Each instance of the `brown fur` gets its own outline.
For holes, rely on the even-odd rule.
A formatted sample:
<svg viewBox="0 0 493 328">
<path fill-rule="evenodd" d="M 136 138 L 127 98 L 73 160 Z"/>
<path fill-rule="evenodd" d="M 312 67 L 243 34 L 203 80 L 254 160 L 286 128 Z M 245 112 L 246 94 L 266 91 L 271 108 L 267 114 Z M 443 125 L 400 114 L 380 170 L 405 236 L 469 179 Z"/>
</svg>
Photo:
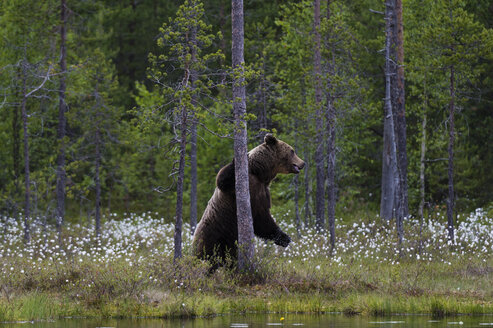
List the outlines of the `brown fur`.
<svg viewBox="0 0 493 328">
<path fill-rule="evenodd" d="M 249 179 L 252 215 L 255 235 L 265 239 L 274 240 L 276 244 L 286 247 L 290 241 L 290 237 L 279 228 L 270 214 L 271 201 L 269 187 L 270 183 L 278 173 L 298 173 L 303 168 L 305 163 L 296 155 L 292 147 L 269 134 L 264 139 L 264 143 L 253 149 L 249 153 Z M 203 259 L 217 258 L 219 265 L 228 256 L 235 260 L 237 253 L 236 245 L 238 238 L 235 193 L 234 161 L 221 169 L 216 178 L 216 188 L 196 229 L 193 239 L 193 248 L 194 254 Z"/>
</svg>

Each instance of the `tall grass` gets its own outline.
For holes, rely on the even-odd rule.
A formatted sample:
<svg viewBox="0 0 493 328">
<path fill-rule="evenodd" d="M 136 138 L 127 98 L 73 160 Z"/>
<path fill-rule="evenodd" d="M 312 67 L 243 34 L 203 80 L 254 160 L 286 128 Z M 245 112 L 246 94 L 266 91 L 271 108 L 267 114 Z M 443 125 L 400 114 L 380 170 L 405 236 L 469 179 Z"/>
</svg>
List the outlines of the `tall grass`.
<svg viewBox="0 0 493 328">
<path fill-rule="evenodd" d="M 129 317 L 136 316 L 181 317 L 208 316 L 224 313 L 271 312 L 323 313 L 330 312 L 384 316 L 396 313 L 426 313 L 438 317 L 459 314 L 476 314 L 493 313 L 493 242 L 492 221 L 481 210 L 462 218 L 457 232 L 458 238 L 456 245 L 448 245 L 441 218 L 430 218 L 423 224 L 422 234 L 416 222 L 407 220 L 405 246 L 401 254 L 395 251 L 396 240 L 392 225 L 368 219 L 337 220 L 337 251 L 330 255 L 327 233 L 319 234 L 310 229 L 303 230 L 297 239 L 294 225 L 286 224 L 283 216 L 276 219 L 294 239 L 292 244 L 286 249 L 258 240 L 255 260 L 256 271 L 247 276 L 221 267 L 213 275 L 208 274 L 208 264 L 188 255 L 190 236 L 184 234 L 185 256 L 179 261 L 172 261 L 173 226 L 147 214 L 140 216 L 132 215 L 124 219 L 107 218 L 104 228 L 105 234 L 99 239 L 94 238 L 90 227 L 67 225 L 61 247 L 57 241 L 54 230 L 50 227 L 46 236 L 41 229 L 33 231 L 33 241 L 29 246 L 23 245 L 21 223 L 10 220 L 0 248 L 0 321 L 33 320 L 78 315 L 102 317 Z"/>
</svg>

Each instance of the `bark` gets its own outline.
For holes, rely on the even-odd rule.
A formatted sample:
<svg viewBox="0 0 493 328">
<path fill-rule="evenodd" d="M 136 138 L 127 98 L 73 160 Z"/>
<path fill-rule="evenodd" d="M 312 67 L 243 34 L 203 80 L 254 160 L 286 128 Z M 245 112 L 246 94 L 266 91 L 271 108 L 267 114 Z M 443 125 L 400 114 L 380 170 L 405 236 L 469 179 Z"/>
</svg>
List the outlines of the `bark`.
<svg viewBox="0 0 493 328">
<path fill-rule="evenodd" d="M 328 222 L 330 237 L 331 252 L 335 249 L 335 208 L 336 204 L 335 191 L 336 187 L 335 180 L 336 156 L 335 141 L 336 136 L 335 125 L 336 116 L 333 101 L 329 99 L 328 104 L 327 133 L 328 131 L 327 150 L 328 155 L 327 160 L 327 177 L 328 183 L 327 187 L 328 215 Z"/>
<path fill-rule="evenodd" d="M 191 135 L 190 142 L 191 146 L 190 161 L 191 186 L 190 197 L 190 232 L 192 236 L 195 231 L 197 224 L 197 186 L 198 182 L 197 173 L 197 122 L 195 117 L 192 117 L 191 130 Z"/>
<path fill-rule="evenodd" d="M 227 31 L 226 30 L 225 5 L 223 1 L 221 1 L 219 5 L 219 21 L 221 34 L 224 36 L 219 40 L 219 49 L 220 47 L 222 53 L 225 54 L 227 53 L 225 37 Z M 224 84 L 227 78 L 227 74 L 225 69 L 222 72 L 221 84 Z M 225 62 L 223 58 L 224 57 L 220 57 L 219 64 L 220 67 L 225 67 Z M 219 92 L 223 92 L 225 91 L 221 91 L 222 89 L 221 87 Z"/>
<path fill-rule="evenodd" d="M 427 103 L 426 84 L 426 80 L 425 78 L 424 87 L 423 115 L 422 124 L 422 136 L 421 143 L 420 166 L 420 202 L 418 211 L 418 215 L 421 221 L 423 221 L 424 217 L 425 193 L 425 175 L 426 143 L 426 138 L 427 112 Z"/>
<path fill-rule="evenodd" d="M 307 150 L 305 146 L 304 153 L 304 158 L 305 162 L 304 173 L 305 195 L 305 201 L 304 205 L 305 209 L 305 227 L 309 226 L 311 220 L 310 201 L 311 187 L 310 189 L 311 183 L 309 169 L 310 166 L 309 155 Z"/>
<path fill-rule="evenodd" d="M 21 110 L 23 129 L 24 158 L 25 174 L 25 196 L 24 219 L 24 239 L 26 243 L 29 243 L 31 238 L 30 233 L 30 199 L 31 195 L 30 190 L 30 162 L 29 155 L 28 132 L 28 120 L 26 106 L 27 99 L 26 92 L 26 76 L 25 67 L 23 67 L 22 96 L 21 106 Z"/>
<path fill-rule="evenodd" d="M 263 74 L 261 79 L 260 82 L 259 89 L 260 87 L 260 99 L 259 103 L 261 103 L 259 113 L 259 119 L 258 117 L 259 125 L 259 130 L 266 129 L 267 129 L 268 124 L 267 123 L 267 91 L 266 93 L 267 88 L 266 77 L 265 78 L 266 72 L 266 60 L 265 57 L 262 63 L 262 70 Z M 262 132 L 260 137 L 261 137 L 262 142 L 266 133 Z"/>
<path fill-rule="evenodd" d="M 177 194 L 176 209 L 175 220 L 174 243 L 174 260 L 181 258 L 182 254 L 182 233 L 183 211 L 183 189 L 184 181 L 185 163 L 186 145 L 187 123 L 187 110 L 185 106 L 181 106 L 180 131 L 180 147 L 179 164 L 177 184 Z"/>
<path fill-rule="evenodd" d="M 235 177 L 236 199 L 236 207 L 238 223 L 238 269 L 242 271 L 254 269 L 252 261 L 254 253 L 254 241 L 253 221 L 250 202 L 247 148 L 247 128 L 245 119 L 246 109 L 246 94 L 245 81 L 243 72 L 244 66 L 244 29 L 243 0 L 232 0 L 232 66 L 235 71 L 235 76 L 233 84 L 233 109 L 235 122 L 234 141 Z"/>
<path fill-rule="evenodd" d="M 316 130 L 316 145 L 315 156 L 316 178 L 316 227 L 317 231 L 323 230 L 325 225 L 324 219 L 325 201 L 325 191 L 324 184 L 325 180 L 324 171 L 324 158 L 323 135 L 322 95 L 321 66 L 321 46 L 320 23 L 320 0 L 314 0 L 314 39 L 315 43 L 314 48 L 314 80 L 315 84 Z"/>
<path fill-rule="evenodd" d="M 391 48 L 392 28 L 394 12 L 393 0 L 386 0 L 386 10 L 385 14 L 386 26 L 385 59 L 385 122 L 389 128 L 387 129 L 388 137 L 387 144 L 385 144 L 385 134 L 384 137 L 384 165 L 388 164 L 392 173 L 392 178 L 384 181 L 382 177 L 382 189 L 384 188 L 384 182 L 388 184 L 387 187 L 395 192 L 399 192 L 400 184 L 396 153 L 396 141 L 394 125 L 391 86 L 391 77 L 393 74 L 393 70 L 391 64 Z M 396 215 L 396 221 L 399 250 L 403 240 L 402 215 Z M 385 204 L 384 191 L 382 190 L 382 198 L 381 209 L 389 204 Z M 386 200 L 390 202 L 394 200 L 395 194 L 389 194 L 389 199 Z M 392 217 L 392 209 L 391 207 L 390 218 Z M 397 199 L 402 199 L 400 194 Z M 385 219 L 388 217 L 381 216 Z"/>
<path fill-rule="evenodd" d="M 96 83 L 94 95 L 96 102 L 95 125 L 96 129 L 94 134 L 95 152 L 95 164 L 95 176 L 94 180 L 95 186 L 95 232 L 97 238 L 101 235 L 101 187 L 100 174 L 102 159 L 102 136 L 101 132 L 102 116 L 101 112 L 102 108 L 102 100 L 101 96 L 98 91 L 98 83 Z"/>
<path fill-rule="evenodd" d="M 447 207 L 448 235 L 449 241 L 453 243 L 455 241 L 454 236 L 454 209 L 455 205 L 454 186 L 453 176 L 454 172 L 454 152 L 455 130 L 454 113 L 455 115 L 455 73 L 453 64 L 450 68 L 450 93 L 449 116 L 449 134 L 448 157 L 448 198 Z"/>
<path fill-rule="evenodd" d="M 179 142 L 180 146 L 179 157 L 179 163 L 177 183 L 177 196 L 175 216 L 174 246 L 174 260 L 182 257 L 182 236 L 183 214 L 183 193 L 184 185 L 185 163 L 186 147 L 188 111 L 185 105 L 180 104 L 180 116 L 178 124 L 179 128 Z M 185 68 L 185 72 L 182 84 L 184 88 L 189 88 L 188 84 L 190 77 L 190 63 L 186 63 Z"/>
<path fill-rule="evenodd" d="M 422 129 L 421 151 L 420 162 L 420 202 L 418 211 L 418 215 L 420 218 L 424 218 L 425 191 L 425 167 L 426 145 L 426 133 L 427 117 L 426 113 L 423 114 Z"/>
<path fill-rule="evenodd" d="M 95 211 L 95 228 L 96 236 L 99 237 L 101 233 L 101 186 L 100 179 L 101 153 L 101 132 L 99 126 L 100 122 L 97 122 L 98 125 L 96 129 L 95 138 L 96 147 L 95 152 L 95 186 L 96 190 Z"/>
<path fill-rule="evenodd" d="M 326 108 L 327 122 L 327 159 L 327 199 L 328 223 L 330 236 L 331 254 L 335 248 L 335 208 L 336 204 L 335 191 L 336 187 L 335 180 L 336 156 L 335 142 L 336 134 L 335 126 L 336 122 L 336 115 L 334 103 L 334 100 L 331 94 L 331 84 L 329 80 L 328 86 L 327 109 Z M 332 1 L 327 1 L 327 20 L 331 19 L 330 5 Z M 329 76 L 333 73 L 332 68 L 329 68 Z M 328 49 L 331 57 L 333 58 L 331 51 L 331 49 Z M 327 38 L 331 37 L 327 34 Z"/>
<path fill-rule="evenodd" d="M 399 182 L 400 189 L 399 191 L 400 197 L 398 205 L 399 205 L 400 216 L 407 217 L 409 212 L 408 207 L 407 159 L 407 152 L 406 147 L 407 143 L 406 126 L 405 97 L 404 59 L 404 50 L 402 6 L 402 0 L 395 0 L 395 26 L 394 26 L 396 45 L 396 89 L 395 87 L 396 94 L 395 115 L 397 147 L 398 155 L 397 159 L 398 163 L 400 183 Z"/>
<path fill-rule="evenodd" d="M 197 186 L 198 182 L 197 173 L 197 119 L 194 113 L 192 111 L 191 124 L 191 137 L 190 141 L 191 145 L 190 154 L 190 169 L 191 179 L 190 202 L 190 232 L 193 236 L 197 223 Z M 197 71 L 193 68 L 196 61 L 196 48 L 197 44 L 196 39 L 196 28 L 193 26 L 191 35 L 192 51 L 192 58 L 191 56 L 192 67 L 190 71 L 192 93 L 194 89 L 197 78 Z M 192 103 L 195 107 L 196 101 L 196 96 L 193 92 L 192 98 Z"/>
<path fill-rule="evenodd" d="M 294 199 L 295 203 L 295 219 L 297 231 L 298 236 L 300 236 L 301 226 L 301 222 L 299 210 L 299 176 L 295 175 L 293 180 L 295 189 Z M 298 137 L 296 133 L 295 134 L 295 149 L 296 153 L 299 149 L 298 144 Z M 295 131 L 299 130 L 298 129 L 298 121 L 295 117 Z"/>
<path fill-rule="evenodd" d="M 60 16 L 61 20 L 60 33 L 60 50 L 61 54 L 60 59 L 60 69 L 59 102 L 59 112 L 57 134 L 57 138 L 59 145 L 59 150 L 57 160 L 56 181 L 56 195 L 57 199 L 56 218 L 56 227 L 58 232 L 59 240 L 61 237 L 61 230 L 65 215 L 65 186 L 66 182 L 65 163 L 65 145 L 64 140 L 66 133 L 66 121 L 65 114 L 67 106 L 65 101 L 66 85 L 66 34 L 66 5 L 65 0 L 61 0 Z"/>
<path fill-rule="evenodd" d="M 395 189 L 393 172 L 392 167 L 392 156 L 391 133 L 390 129 L 392 117 L 387 115 L 387 104 L 385 104 L 384 130 L 383 143 L 382 171 L 381 190 L 380 218 L 388 221 L 393 218 L 394 208 Z"/>
<path fill-rule="evenodd" d="M 420 219 L 419 238 L 420 241 L 419 246 L 419 253 L 420 255 L 423 247 L 423 242 L 422 235 L 424 220 L 425 191 L 425 166 L 426 144 L 426 127 L 427 123 L 426 104 L 426 93 L 425 95 L 425 105 L 423 109 L 422 132 L 421 146 L 420 167 L 420 202 L 418 211 L 419 221 Z"/>
<path fill-rule="evenodd" d="M 396 187 L 394 184 L 392 143 L 392 133 L 394 133 L 393 126 L 393 119 L 391 114 L 392 108 L 387 108 L 397 101 L 395 94 L 395 89 L 391 86 L 395 85 L 395 64 L 389 59 L 395 57 L 395 48 L 391 45 L 395 43 L 393 26 L 395 26 L 395 22 L 393 12 L 389 8 L 392 0 L 386 0 L 386 8 L 385 15 L 386 27 L 385 31 L 386 35 L 385 52 L 385 86 L 386 90 L 385 95 L 383 148 L 382 169 L 381 197 L 380 212 L 380 217 L 385 220 L 390 221 L 394 216 L 394 211 L 396 204 Z"/>
<path fill-rule="evenodd" d="M 21 108 L 17 106 L 14 110 L 13 114 L 12 127 L 13 147 L 12 151 L 13 159 L 14 186 L 13 209 L 13 216 L 17 219 L 19 214 L 17 201 L 17 197 L 20 193 L 19 178 L 21 174 L 21 166 L 20 145 L 20 141 L 21 121 L 19 118 L 19 113 L 22 118 Z M 16 97 L 18 100 L 21 96 L 21 90 L 17 88 Z M 18 77 L 19 82 L 22 77 Z"/>
<path fill-rule="evenodd" d="M 297 175 L 295 175 L 294 179 L 295 195 L 294 193 L 295 209 L 295 219 L 296 223 L 297 235 L 300 236 L 301 228 L 301 222 L 299 210 L 299 176 Z"/>
</svg>

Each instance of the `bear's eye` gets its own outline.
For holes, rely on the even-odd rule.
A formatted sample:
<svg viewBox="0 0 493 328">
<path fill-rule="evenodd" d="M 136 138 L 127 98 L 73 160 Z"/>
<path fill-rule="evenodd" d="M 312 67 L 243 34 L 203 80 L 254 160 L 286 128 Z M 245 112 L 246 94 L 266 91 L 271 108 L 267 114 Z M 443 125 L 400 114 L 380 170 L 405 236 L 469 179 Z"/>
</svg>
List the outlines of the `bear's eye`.
<svg viewBox="0 0 493 328">
<path fill-rule="evenodd" d="M 293 149 L 291 149 L 291 155 L 295 155 L 293 154 L 295 153 Z"/>
</svg>

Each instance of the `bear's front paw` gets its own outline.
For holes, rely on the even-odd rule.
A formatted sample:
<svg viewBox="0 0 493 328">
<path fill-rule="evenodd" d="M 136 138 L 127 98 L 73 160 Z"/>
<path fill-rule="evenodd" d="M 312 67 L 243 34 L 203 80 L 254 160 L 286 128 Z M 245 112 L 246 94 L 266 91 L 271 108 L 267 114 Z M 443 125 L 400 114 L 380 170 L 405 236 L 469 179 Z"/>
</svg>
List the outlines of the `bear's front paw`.
<svg viewBox="0 0 493 328">
<path fill-rule="evenodd" d="M 275 238 L 275 244 L 283 247 L 287 247 L 291 241 L 291 238 L 285 233 L 281 231 Z"/>
</svg>

